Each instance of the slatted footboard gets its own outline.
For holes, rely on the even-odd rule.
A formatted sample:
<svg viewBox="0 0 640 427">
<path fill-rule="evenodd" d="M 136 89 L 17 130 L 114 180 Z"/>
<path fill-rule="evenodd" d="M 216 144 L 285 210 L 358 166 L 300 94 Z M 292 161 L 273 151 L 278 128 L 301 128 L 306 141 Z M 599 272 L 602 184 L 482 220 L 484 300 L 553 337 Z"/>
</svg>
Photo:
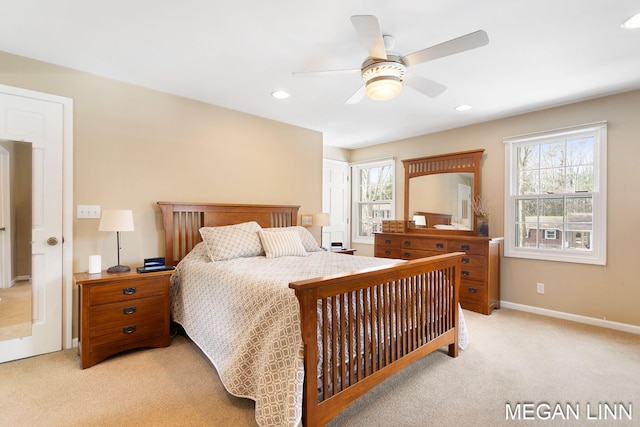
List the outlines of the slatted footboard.
<svg viewBox="0 0 640 427">
<path fill-rule="evenodd" d="M 290 288 L 294 289 L 300 304 L 302 337 L 304 342 L 305 376 L 303 414 L 303 425 L 307 427 L 324 425 L 353 401 L 389 376 L 423 356 L 447 345 L 451 357 L 458 356 L 458 293 L 462 252 L 405 262 L 391 267 L 371 269 L 353 274 L 343 274 L 312 280 L 291 283 Z"/>
</svg>

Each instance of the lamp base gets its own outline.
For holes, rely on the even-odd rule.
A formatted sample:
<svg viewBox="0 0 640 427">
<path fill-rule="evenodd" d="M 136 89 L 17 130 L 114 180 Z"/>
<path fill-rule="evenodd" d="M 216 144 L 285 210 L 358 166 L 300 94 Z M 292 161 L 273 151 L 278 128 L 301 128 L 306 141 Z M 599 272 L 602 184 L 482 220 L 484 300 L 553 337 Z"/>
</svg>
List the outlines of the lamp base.
<svg viewBox="0 0 640 427">
<path fill-rule="evenodd" d="M 130 271 L 130 267 L 129 266 L 119 265 L 115 265 L 117 266 L 113 266 L 107 269 L 107 273 L 115 273 L 126 272 Z"/>
</svg>

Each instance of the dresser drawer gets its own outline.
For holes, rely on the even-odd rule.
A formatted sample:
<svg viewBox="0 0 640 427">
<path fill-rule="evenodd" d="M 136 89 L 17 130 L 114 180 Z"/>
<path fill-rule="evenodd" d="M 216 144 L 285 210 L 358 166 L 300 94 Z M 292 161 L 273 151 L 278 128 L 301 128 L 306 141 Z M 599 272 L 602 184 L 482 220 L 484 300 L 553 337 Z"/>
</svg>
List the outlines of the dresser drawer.
<svg viewBox="0 0 640 427">
<path fill-rule="evenodd" d="M 165 282 L 161 279 L 150 277 L 151 278 L 108 284 L 103 284 L 99 286 L 92 287 L 89 297 L 89 305 L 92 306 L 111 303 L 121 301 L 125 301 L 152 296 L 163 295 L 167 292 Z"/>
<path fill-rule="evenodd" d="M 402 239 L 402 235 L 396 235 L 389 233 L 387 234 L 375 234 L 374 237 L 376 247 L 387 248 L 398 248 Z"/>
<path fill-rule="evenodd" d="M 419 250 L 407 249 L 403 248 L 400 252 L 400 258 L 409 260 L 423 258 L 442 254 L 442 252 L 433 251 Z"/>
<path fill-rule="evenodd" d="M 450 240 L 447 242 L 448 252 L 465 252 L 470 255 L 483 255 L 483 256 L 487 254 L 487 246 L 486 242 L 477 242 L 466 240 Z"/>
<path fill-rule="evenodd" d="M 463 280 L 465 279 L 477 281 L 483 284 L 486 276 L 485 269 L 484 267 L 472 267 L 463 265 L 461 271 L 461 279 Z"/>
<path fill-rule="evenodd" d="M 426 251 L 437 252 L 434 254 L 439 254 L 452 251 L 448 249 L 448 243 L 446 239 L 435 238 L 431 237 L 423 237 L 419 236 L 413 237 L 406 237 L 402 239 L 401 248 L 403 251 L 406 249 Z"/>
<path fill-rule="evenodd" d="M 485 269 L 487 264 L 486 257 L 482 256 L 474 255 L 464 255 L 461 261 L 463 269 L 468 268 L 478 268 Z"/>
<path fill-rule="evenodd" d="M 374 255 L 375 257 L 386 258 L 397 258 L 395 259 L 401 258 L 401 254 L 400 249 L 396 248 L 384 247 L 380 247 L 376 246 L 374 250 Z"/>
<path fill-rule="evenodd" d="M 487 295 L 487 288 L 483 284 L 470 281 L 461 280 L 460 289 L 460 301 L 470 301 L 481 302 L 486 301 Z"/>
</svg>

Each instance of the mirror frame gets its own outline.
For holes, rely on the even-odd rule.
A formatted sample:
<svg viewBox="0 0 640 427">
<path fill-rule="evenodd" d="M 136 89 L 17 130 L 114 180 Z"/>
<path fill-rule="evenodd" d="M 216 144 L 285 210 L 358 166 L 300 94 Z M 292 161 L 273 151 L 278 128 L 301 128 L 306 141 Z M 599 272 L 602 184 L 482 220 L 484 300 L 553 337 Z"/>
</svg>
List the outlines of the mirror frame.
<svg viewBox="0 0 640 427">
<path fill-rule="evenodd" d="M 481 170 L 480 165 L 484 149 L 459 152 L 402 160 L 405 171 L 404 194 L 404 218 L 406 222 L 410 220 L 409 204 L 410 184 L 411 179 L 428 175 L 447 173 L 461 173 L 465 172 L 474 174 L 473 193 L 474 199 L 480 195 Z M 472 230 L 446 230 L 431 228 L 407 228 L 407 231 L 412 233 L 435 234 L 477 235 L 477 216 L 473 212 L 473 226 Z"/>
</svg>

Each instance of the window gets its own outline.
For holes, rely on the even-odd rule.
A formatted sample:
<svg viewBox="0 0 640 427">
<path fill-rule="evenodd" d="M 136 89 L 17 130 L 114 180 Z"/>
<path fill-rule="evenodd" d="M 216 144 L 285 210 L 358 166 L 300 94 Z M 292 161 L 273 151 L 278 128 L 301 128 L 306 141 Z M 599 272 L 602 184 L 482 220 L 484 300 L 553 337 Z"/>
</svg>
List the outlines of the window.
<svg viewBox="0 0 640 427">
<path fill-rule="evenodd" d="M 395 219 L 394 187 L 395 163 L 394 159 L 384 159 L 379 161 L 363 163 L 352 165 L 353 201 L 353 241 L 357 243 L 374 243 L 373 233 L 382 231 L 382 219 Z"/>
<path fill-rule="evenodd" d="M 506 182 L 505 193 L 505 256 L 604 265 L 606 260 L 606 122 L 597 123 L 549 132 L 505 139 Z"/>
</svg>

